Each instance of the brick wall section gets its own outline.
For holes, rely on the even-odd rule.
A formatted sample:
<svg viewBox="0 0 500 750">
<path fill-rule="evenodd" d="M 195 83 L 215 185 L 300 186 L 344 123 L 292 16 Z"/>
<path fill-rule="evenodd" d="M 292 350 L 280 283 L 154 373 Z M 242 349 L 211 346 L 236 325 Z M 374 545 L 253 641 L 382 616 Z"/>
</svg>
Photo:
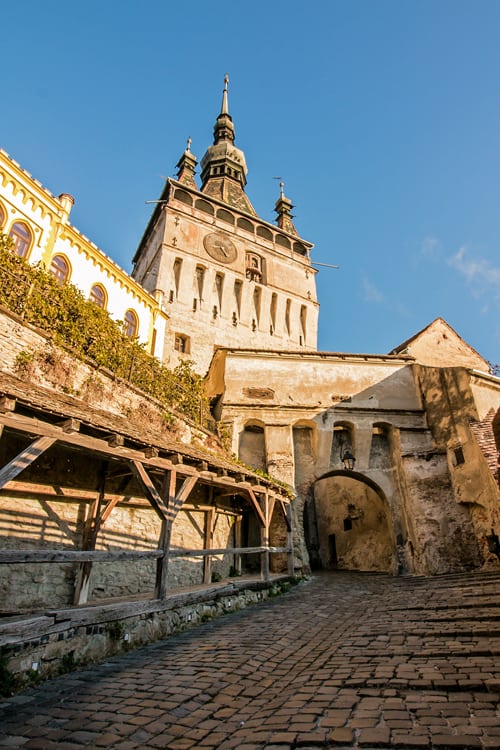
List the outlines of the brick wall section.
<svg viewBox="0 0 500 750">
<path fill-rule="evenodd" d="M 495 412 L 492 408 L 481 421 L 471 423 L 471 430 L 483 454 L 492 474 L 500 487 L 500 454 L 497 446 L 493 427 L 493 423 L 495 418 Z"/>
</svg>

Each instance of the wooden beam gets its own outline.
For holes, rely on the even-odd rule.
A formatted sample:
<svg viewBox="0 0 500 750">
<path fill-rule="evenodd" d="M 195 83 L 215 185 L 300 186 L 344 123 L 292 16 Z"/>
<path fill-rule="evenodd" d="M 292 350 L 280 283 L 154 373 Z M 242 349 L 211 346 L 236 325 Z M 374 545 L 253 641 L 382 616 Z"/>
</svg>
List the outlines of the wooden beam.
<svg viewBox="0 0 500 750">
<path fill-rule="evenodd" d="M 81 425 L 81 421 L 73 418 L 69 418 L 60 423 L 60 427 L 61 427 L 64 433 L 70 433 L 79 432 Z"/>
<path fill-rule="evenodd" d="M 115 433 L 113 433 L 108 437 L 107 441 L 109 446 L 112 447 L 123 447 L 125 443 L 125 439 L 123 435 Z"/>
<path fill-rule="evenodd" d="M 113 562 L 127 560 L 161 559 L 164 555 L 164 550 L 160 548 L 148 550 L 82 550 L 56 549 L 34 550 L 0 550 L 0 564 L 77 563 L 86 561 L 103 562 Z M 193 557 L 199 557 L 223 555 L 257 554 L 267 550 L 271 554 L 288 552 L 288 547 L 276 547 L 256 546 L 254 547 L 238 547 L 216 548 L 204 550 L 200 549 L 190 549 L 170 550 L 170 558 Z"/>
<path fill-rule="evenodd" d="M 285 504 L 282 499 L 279 500 L 285 520 L 287 527 L 289 533 L 292 529 L 292 525 L 291 521 L 289 517 L 289 510 L 292 506 L 289 504 Z"/>
<path fill-rule="evenodd" d="M 152 505 L 162 520 L 166 519 L 168 515 L 168 509 L 165 505 L 164 502 L 146 471 L 143 465 L 140 461 L 133 460 L 129 462 L 134 474 L 143 488 Z"/>
<path fill-rule="evenodd" d="M 118 461 L 137 461 L 145 465 L 150 469 L 169 470 L 176 469 L 179 475 L 195 477 L 199 478 L 199 473 L 195 467 L 183 463 L 181 454 L 172 452 L 170 459 L 164 458 L 160 456 L 147 458 L 143 449 L 136 449 L 125 446 L 118 451 L 109 445 L 107 441 L 109 434 L 102 430 L 103 438 L 94 437 L 80 433 L 65 433 L 61 427 L 36 418 L 17 413 L 6 412 L 0 414 L 0 424 L 15 431 L 27 433 L 31 436 L 50 437 L 66 445 Z M 223 488 L 227 488 L 230 493 L 237 488 L 241 491 L 238 494 L 247 494 L 252 487 L 249 482 L 242 481 L 239 486 L 233 476 L 214 476 L 203 478 L 204 483 Z M 259 493 L 265 491 L 267 487 L 254 485 L 255 492 Z M 273 486 L 273 490 L 277 495 L 281 494 L 279 487 Z M 244 481 L 245 475 L 239 471 L 239 475 Z"/>
<path fill-rule="evenodd" d="M 220 555 L 227 555 L 256 554 L 266 552 L 266 551 L 272 554 L 277 553 L 282 553 L 287 552 L 288 548 L 286 547 L 272 547 L 261 545 L 262 546 L 248 547 L 238 547 L 216 548 L 204 550 L 185 549 L 181 550 L 170 549 L 170 557 L 174 558 L 185 557 L 200 557 Z"/>
<path fill-rule="evenodd" d="M 13 479 L 32 463 L 49 448 L 50 448 L 57 439 L 50 437 L 39 437 L 0 470 L 0 489 L 2 489 L 7 483 Z"/>
<path fill-rule="evenodd" d="M 155 559 L 163 556 L 163 550 L 159 549 L 143 550 L 144 551 L 120 549 L 112 551 L 104 550 L 79 550 L 57 549 L 47 549 L 43 550 L 0 550 L 0 564 L 25 563 L 71 563 L 88 561 L 109 562 L 125 560 Z"/>
<path fill-rule="evenodd" d="M 266 525 L 266 519 L 258 502 L 251 488 L 246 488 L 246 493 L 249 497 L 252 505 L 261 523 L 264 528 Z"/>
<path fill-rule="evenodd" d="M 16 404 L 16 399 L 4 395 L 0 397 L 0 411 L 7 412 L 7 411 L 12 412 L 15 410 Z"/>
</svg>

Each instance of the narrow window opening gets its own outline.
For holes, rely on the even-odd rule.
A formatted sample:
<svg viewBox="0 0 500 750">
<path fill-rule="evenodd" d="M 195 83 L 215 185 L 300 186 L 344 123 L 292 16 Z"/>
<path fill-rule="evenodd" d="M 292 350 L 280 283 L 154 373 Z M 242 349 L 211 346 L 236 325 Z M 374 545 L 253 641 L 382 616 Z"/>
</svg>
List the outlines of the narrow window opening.
<svg viewBox="0 0 500 750">
<path fill-rule="evenodd" d="M 180 278 L 182 263 L 182 259 L 176 258 L 174 262 L 173 269 L 174 280 L 175 292 L 176 298 L 179 293 L 180 282 Z"/>
<path fill-rule="evenodd" d="M 234 282 L 234 293 L 237 309 L 237 314 L 240 318 L 241 314 L 241 305 L 242 287 L 242 283 L 239 279 Z"/>
<path fill-rule="evenodd" d="M 290 317 L 291 307 L 291 300 L 287 298 L 286 302 L 285 315 L 285 328 L 288 335 L 290 335 L 291 331 Z"/>
</svg>

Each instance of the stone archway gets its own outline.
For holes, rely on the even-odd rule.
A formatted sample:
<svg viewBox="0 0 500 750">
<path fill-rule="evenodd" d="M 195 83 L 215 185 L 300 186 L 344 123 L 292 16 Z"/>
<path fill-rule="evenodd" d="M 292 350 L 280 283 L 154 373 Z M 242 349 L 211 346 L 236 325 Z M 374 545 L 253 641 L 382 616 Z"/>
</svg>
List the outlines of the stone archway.
<svg viewBox="0 0 500 750">
<path fill-rule="evenodd" d="M 323 568 L 395 573 L 397 569 L 397 557 L 391 512 L 384 494 L 376 484 L 357 472 L 333 471 L 315 481 L 314 496 L 319 542 L 319 553 Z"/>
</svg>

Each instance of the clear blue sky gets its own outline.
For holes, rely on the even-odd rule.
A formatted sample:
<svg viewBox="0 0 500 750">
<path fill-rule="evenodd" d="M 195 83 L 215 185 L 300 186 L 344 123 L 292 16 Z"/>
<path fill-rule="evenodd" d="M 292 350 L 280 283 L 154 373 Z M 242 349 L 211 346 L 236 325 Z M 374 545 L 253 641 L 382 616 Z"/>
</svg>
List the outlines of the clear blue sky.
<svg viewBox="0 0 500 750">
<path fill-rule="evenodd" d="M 250 3 L 172 2 L 165 0 L 87 0 L 78 3 L 20 0 L 2 6 L 2 116 L 0 145 L 53 193 L 69 192 L 77 198 L 71 222 L 127 271 L 151 209 L 145 202 L 159 197 L 164 176 L 172 175 L 189 135 L 199 160 L 210 143 L 226 70 L 230 76 L 229 108 L 235 122 L 237 145 L 245 151 L 249 170 L 247 192 L 259 215 L 271 222 L 279 187 L 273 176 L 283 176 L 286 194 L 295 202 L 295 224 L 301 236 L 314 243 L 313 260 L 340 265 L 340 270 L 320 270 L 317 291 L 321 303 L 319 349 L 384 354 L 440 315 L 489 361 L 500 363 L 500 0 L 254 0 Z"/>
</svg>

